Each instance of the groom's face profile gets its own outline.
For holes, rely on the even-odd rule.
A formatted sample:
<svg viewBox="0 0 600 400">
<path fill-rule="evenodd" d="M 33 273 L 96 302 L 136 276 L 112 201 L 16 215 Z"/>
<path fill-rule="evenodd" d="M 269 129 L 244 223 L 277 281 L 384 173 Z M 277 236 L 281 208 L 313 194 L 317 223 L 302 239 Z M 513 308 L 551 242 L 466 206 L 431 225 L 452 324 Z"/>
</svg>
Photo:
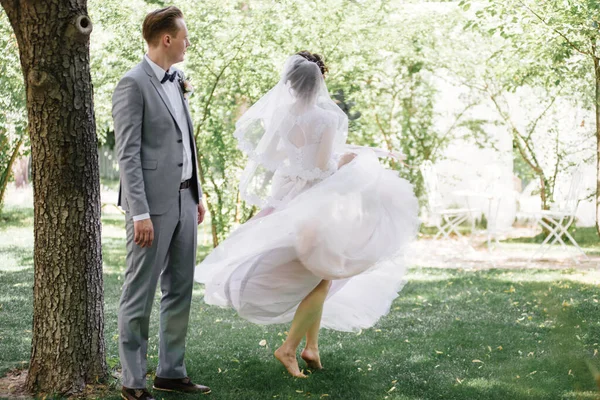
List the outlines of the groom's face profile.
<svg viewBox="0 0 600 400">
<path fill-rule="evenodd" d="M 181 11 L 173 6 L 172 6 L 150 12 L 146 17 L 143 24 L 143 34 L 144 38 L 148 44 L 150 51 L 156 55 L 160 54 L 160 58 L 170 65 L 183 61 L 187 49 L 190 45 L 188 38 L 188 30 Z"/>
<path fill-rule="evenodd" d="M 163 42 L 165 45 L 165 50 L 169 55 L 173 63 L 178 63 L 184 61 L 185 54 L 187 49 L 190 45 L 188 37 L 188 31 L 185 22 L 182 18 L 178 18 L 176 22 L 178 26 L 178 32 L 174 35 L 170 35 L 168 34 L 163 37 Z"/>
</svg>

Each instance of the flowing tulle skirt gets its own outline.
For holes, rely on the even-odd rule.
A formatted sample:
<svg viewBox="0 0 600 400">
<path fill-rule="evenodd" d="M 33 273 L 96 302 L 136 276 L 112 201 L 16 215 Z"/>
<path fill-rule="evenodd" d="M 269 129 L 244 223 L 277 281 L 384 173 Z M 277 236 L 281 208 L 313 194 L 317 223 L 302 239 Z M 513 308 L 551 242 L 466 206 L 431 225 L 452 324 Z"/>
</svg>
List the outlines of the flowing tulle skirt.
<svg viewBox="0 0 600 400">
<path fill-rule="evenodd" d="M 205 301 L 209 304 L 234 308 L 241 317 L 258 324 L 284 323 L 291 321 L 299 303 L 323 279 L 332 280 L 332 286 L 324 305 L 322 320 L 322 327 L 343 331 L 352 331 L 373 326 L 381 316 L 385 315 L 402 287 L 405 268 L 402 258 L 404 248 L 415 237 L 419 227 L 418 204 L 411 185 L 392 171 L 383 168 L 373 152 L 363 151 L 351 162 L 326 179 L 312 186 L 272 213 L 251 220 L 241 226 L 223 242 L 196 268 L 195 280 L 205 284 Z"/>
</svg>

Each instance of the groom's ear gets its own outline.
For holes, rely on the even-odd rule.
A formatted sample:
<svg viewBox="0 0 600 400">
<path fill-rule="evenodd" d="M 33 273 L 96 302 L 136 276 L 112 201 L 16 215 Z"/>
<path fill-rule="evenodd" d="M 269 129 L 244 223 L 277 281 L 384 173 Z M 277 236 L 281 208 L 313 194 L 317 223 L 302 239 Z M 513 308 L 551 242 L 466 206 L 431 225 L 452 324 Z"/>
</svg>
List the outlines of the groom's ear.
<svg viewBox="0 0 600 400">
<path fill-rule="evenodd" d="M 172 40 L 170 35 L 168 34 L 167 34 L 163 36 L 163 42 L 165 45 L 169 45 L 171 44 L 171 40 Z"/>
</svg>

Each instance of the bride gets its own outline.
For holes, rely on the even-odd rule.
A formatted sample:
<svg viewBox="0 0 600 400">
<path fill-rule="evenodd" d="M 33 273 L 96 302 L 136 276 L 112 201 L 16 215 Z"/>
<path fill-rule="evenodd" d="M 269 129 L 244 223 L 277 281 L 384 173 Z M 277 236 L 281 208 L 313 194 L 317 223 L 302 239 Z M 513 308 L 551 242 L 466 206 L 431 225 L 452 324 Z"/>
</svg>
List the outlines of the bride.
<svg viewBox="0 0 600 400">
<path fill-rule="evenodd" d="M 324 80 L 327 69 L 319 55 L 301 52 L 288 58 L 279 82 L 239 119 L 234 135 L 249 159 L 240 182 L 241 196 L 245 201 L 262 209 L 256 216 L 241 226 L 223 242 L 196 268 L 195 280 L 205 284 L 205 303 L 234 308 L 241 317 L 258 324 L 292 323 L 286 340 L 275 352 L 275 356 L 294 377 L 306 377 L 299 368 L 296 352 L 304 336 L 307 340 L 301 356 L 310 369 L 321 369 L 318 344 L 320 326 L 341 331 L 352 331 L 373 326 L 381 316 L 387 314 L 402 285 L 404 270 L 401 260 L 403 247 L 414 238 L 418 229 L 418 205 L 411 185 L 393 172 L 382 167 L 377 158 L 378 150 L 346 145 L 348 118 L 330 98 Z"/>
</svg>

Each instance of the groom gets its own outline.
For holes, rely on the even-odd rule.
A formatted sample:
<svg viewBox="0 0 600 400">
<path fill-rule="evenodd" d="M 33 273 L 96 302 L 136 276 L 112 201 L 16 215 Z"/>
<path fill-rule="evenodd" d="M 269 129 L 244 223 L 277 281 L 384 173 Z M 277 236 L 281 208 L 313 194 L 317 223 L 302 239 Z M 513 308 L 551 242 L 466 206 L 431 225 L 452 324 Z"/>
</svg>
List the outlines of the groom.
<svg viewBox="0 0 600 400">
<path fill-rule="evenodd" d="M 148 45 L 148 51 L 143 60 L 126 74 L 117 85 L 113 97 L 113 115 L 121 182 L 119 204 L 126 212 L 127 252 L 127 266 L 118 316 L 119 346 L 123 387 L 120 395 L 125 399 L 148 400 L 153 398 L 146 388 L 146 357 L 151 309 L 159 277 L 162 295 L 160 306 L 159 358 L 153 388 L 157 390 L 204 393 L 210 393 L 209 387 L 193 384 L 187 376 L 184 360 L 185 344 L 192 294 L 198 224 L 202 222 L 205 211 L 202 204 L 192 124 L 185 95 L 185 82 L 182 72 L 172 67 L 176 63 L 183 61 L 189 42 L 188 33 L 182 12 L 174 6 L 149 12 L 143 23 L 143 36 Z"/>
</svg>

